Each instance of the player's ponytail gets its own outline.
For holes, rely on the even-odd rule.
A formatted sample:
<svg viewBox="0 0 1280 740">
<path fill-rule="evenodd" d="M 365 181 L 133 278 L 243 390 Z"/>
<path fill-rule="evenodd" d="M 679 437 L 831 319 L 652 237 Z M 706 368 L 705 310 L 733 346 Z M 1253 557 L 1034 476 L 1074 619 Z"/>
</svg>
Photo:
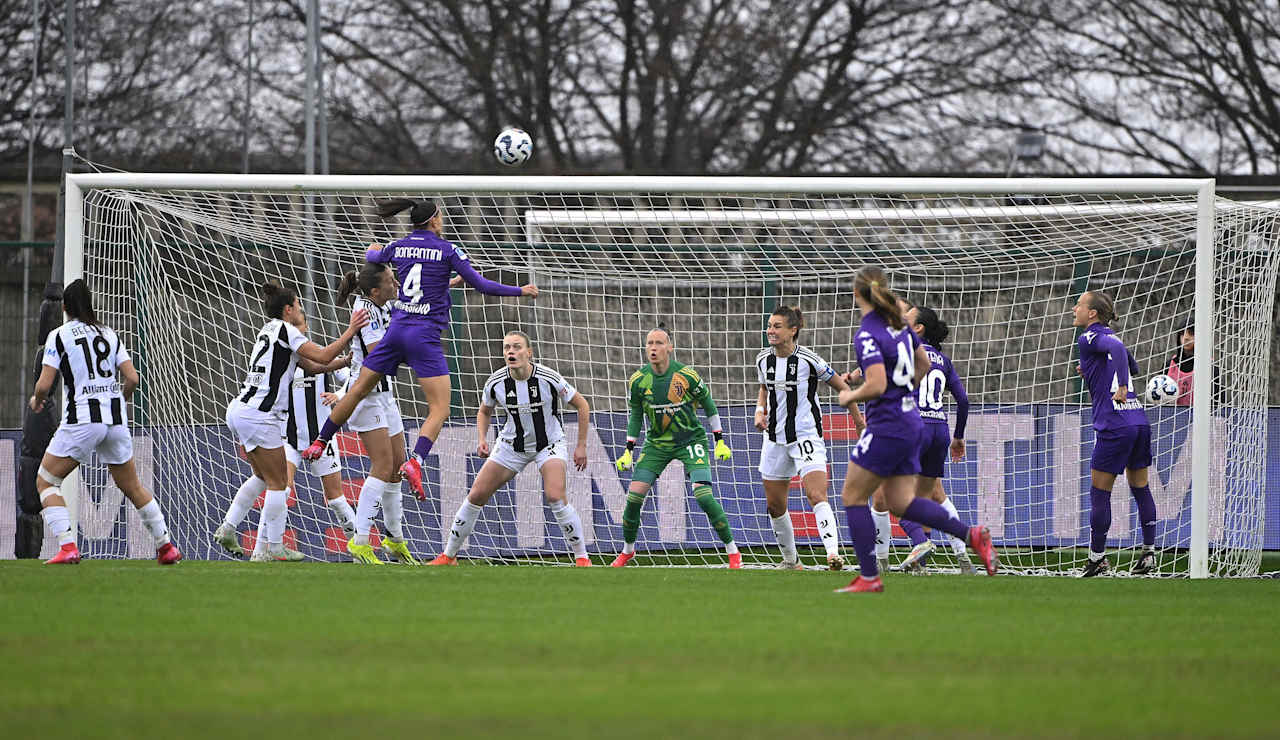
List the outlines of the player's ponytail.
<svg viewBox="0 0 1280 740">
<path fill-rule="evenodd" d="M 433 201 L 421 201 L 405 198 L 394 198 L 381 201 L 377 204 L 376 212 L 379 217 L 389 218 L 406 210 L 410 211 L 410 220 L 413 226 L 425 226 L 431 219 L 437 215 L 439 208 Z"/>
<path fill-rule="evenodd" d="M 1109 294 L 1099 291 L 1089 291 L 1087 294 L 1088 297 L 1086 302 L 1089 308 L 1098 312 L 1097 321 L 1105 326 L 1110 326 L 1110 324 L 1116 317 L 1116 312 L 1113 298 Z"/>
<path fill-rule="evenodd" d="M 62 297 L 63 308 L 67 315 L 86 324 L 93 326 L 99 325 L 95 312 L 92 306 L 92 298 L 90 290 L 83 279 L 77 279 L 69 284 L 64 290 Z"/>
<path fill-rule="evenodd" d="M 922 337 L 923 341 L 937 349 L 941 350 L 943 341 L 949 336 L 949 327 L 946 322 L 939 318 L 933 309 L 923 306 L 914 306 L 917 313 L 917 322 L 923 326 Z"/>
<path fill-rule="evenodd" d="M 274 282 L 265 282 L 260 288 L 264 298 L 264 309 L 269 319 L 280 319 L 285 308 L 293 304 L 297 299 L 296 293 L 291 289 L 283 287 Z"/>
<path fill-rule="evenodd" d="M 390 269 L 386 263 L 372 263 L 366 262 L 358 272 L 353 270 L 344 274 L 337 288 L 337 296 L 336 303 L 341 304 L 347 302 L 354 292 L 358 290 L 363 295 L 368 297 L 373 289 L 378 288 L 383 271 Z"/>
<path fill-rule="evenodd" d="M 792 306 L 780 305 L 774 309 L 771 316 L 779 316 L 783 318 L 788 328 L 796 330 L 792 340 L 793 342 L 798 344 L 801 329 L 804 327 L 804 321 L 801 310 L 796 306 Z"/>
<path fill-rule="evenodd" d="M 879 267 L 867 266 L 859 270 L 854 279 L 854 292 L 871 305 L 876 313 L 895 330 L 903 328 L 905 323 L 898 305 L 898 297 L 889 289 L 887 278 Z"/>
</svg>

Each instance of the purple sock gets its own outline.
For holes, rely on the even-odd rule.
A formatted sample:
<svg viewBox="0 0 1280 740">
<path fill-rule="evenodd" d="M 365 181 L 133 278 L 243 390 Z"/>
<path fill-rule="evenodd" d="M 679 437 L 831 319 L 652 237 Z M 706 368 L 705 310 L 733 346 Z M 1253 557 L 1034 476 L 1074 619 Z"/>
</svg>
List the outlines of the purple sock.
<svg viewBox="0 0 1280 740">
<path fill-rule="evenodd" d="M 952 518 L 942 506 L 931 500 L 917 497 L 912 500 L 900 518 L 909 520 L 955 536 L 963 541 L 967 541 L 968 526 L 958 519 Z"/>
<path fill-rule="evenodd" d="M 341 427 L 336 424 L 330 419 L 326 419 L 323 424 L 317 439 L 327 444 Z"/>
<path fill-rule="evenodd" d="M 1138 488 L 1130 488 L 1137 505 L 1144 546 L 1150 548 L 1154 546 L 1155 532 L 1157 517 L 1156 506 L 1148 485 Z"/>
<path fill-rule="evenodd" d="M 429 453 L 435 441 L 421 434 L 417 439 L 414 450 L 414 454 L 418 457 L 420 462 L 425 461 L 426 457 Z"/>
<path fill-rule="evenodd" d="M 1111 507 L 1111 492 L 1100 489 L 1092 486 L 1090 492 L 1091 506 L 1090 519 L 1091 541 L 1090 548 L 1093 553 L 1105 553 L 1107 536 L 1111 523 L 1112 516 Z"/>
<path fill-rule="evenodd" d="M 928 538 L 924 531 L 924 528 L 917 522 L 907 519 L 900 519 L 899 523 L 901 527 L 909 536 L 913 546 L 926 542 Z"/>
<path fill-rule="evenodd" d="M 869 579 L 878 577 L 878 564 L 876 560 L 874 550 L 876 539 L 876 530 L 869 506 L 846 506 L 846 515 L 851 538 L 858 560 L 862 577 Z"/>
</svg>

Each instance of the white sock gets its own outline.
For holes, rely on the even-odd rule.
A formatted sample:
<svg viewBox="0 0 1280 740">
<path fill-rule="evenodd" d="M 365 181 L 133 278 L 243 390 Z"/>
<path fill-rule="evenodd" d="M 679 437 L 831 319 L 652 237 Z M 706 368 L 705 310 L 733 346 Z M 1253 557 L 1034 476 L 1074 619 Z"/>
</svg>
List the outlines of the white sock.
<svg viewBox="0 0 1280 740">
<path fill-rule="evenodd" d="M 68 509 L 64 506 L 50 506 L 43 509 L 43 518 L 50 534 L 58 538 L 59 546 L 74 543 L 75 537 L 71 527 Z"/>
<path fill-rule="evenodd" d="M 818 530 L 827 556 L 839 555 L 839 527 L 835 516 L 828 501 L 823 501 L 812 506 Z"/>
<path fill-rule="evenodd" d="M 386 482 L 382 496 L 382 505 L 383 519 L 388 535 L 395 539 L 400 540 L 404 539 L 403 528 L 403 503 L 401 482 Z"/>
<path fill-rule="evenodd" d="M 963 540 L 951 535 L 947 535 L 951 547 L 954 554 L 961 555 L 966 554 L 966 546 Z M 949 497 L 943 501 L 941 505 L 951 517 L 959 520 L 958 512 Z"/>
<path fill-rule="evenodd" d="M 263 494 L 267 487 L 265 481 L 255 475 L 247 479 L 241 486 L 233 499 L 224 519 L 224 524 L 234 529 L 242 522 L 252 508 L 258 496 Z"/>
<path fill-rule="evenodd" d="M 622 553 L 624 554 L 633 555 L 636 550 L 636 542 L 624 542 Z"/>
<path fill-rule="evenodd" d="M 575 558 L 587 558 L 587 553 L 581 520 L 579 514 L 573 506 L 564 501 L 551 501 L 549 506 L 562 530 L 563 535 L 573 551 Z"/>
<path fill-rule="evenodd" d="M 472 504 L 465 498 L 455 515 L 444 552 L 449 557 L 456 557 L 461 548 L 474 529 L 482 509 Z"/>
<path fill-rule="evenodd" d="M 265 498 L 259 528 L 259 539 L 265 539 L 268 552 L 278 552 L 283 544 L 283 535 L 286 524 L 287 502 L 288 490 L 268 490 L 265 494 Z"/>
<path fill-rule="evenodd" d="M 356 533 L 354 539 L 355 544 L 365 545 L 369 544 L 369 536 L 372 526 L 372 521 L 382 498 L 386 483 L 377 477 L 370 476 L 365 479 L 359 494 L 356 510 L 355 521 L 355 529 Z"/>
<path fill-rule="evenodd" d="M 327 500 L 327 505 L 332 511 L 339 521 L 342 526 L 346 529 L 354 530 L 355 524 L 355 513 L 344 494 L 339 497 Z"/>
<path fill-rule="evenodd" d="M 1105 557 L 1105 551 L 1096 553 L 1090 550 L 1088 554 L 1088 557 L 1091 562 L 1095 562 L 1101 560 Z"/>
<path fill-rule="evenodd" d="M 725 548 L 726 554 L 731 555 L 740 552 L 735 540 L 725 544 Z"/>
<path fill-rule="evenodd" d="M 888 558 L 892 533 L 890 513 L 878 511 L 870 507 L 876 530 L 875 558 L 884 559 Z"/>
<path fill-rule="evenodd" d="M 775 518 L 770 517 L 772 527 L 781 550 L 784 561 L 792 564 L 798 560 L 798 554 L 796 548 L 793 524 L 789 512 Z"/>
<path fill-rule="evenodd" d="M 138 513 L 144 526 L 152 536 L 156 548 L 158 549 L 170 542 L 167 526 L 163 515 L 157 503 L 154 499 L 138 509 Z"/>
</svg>

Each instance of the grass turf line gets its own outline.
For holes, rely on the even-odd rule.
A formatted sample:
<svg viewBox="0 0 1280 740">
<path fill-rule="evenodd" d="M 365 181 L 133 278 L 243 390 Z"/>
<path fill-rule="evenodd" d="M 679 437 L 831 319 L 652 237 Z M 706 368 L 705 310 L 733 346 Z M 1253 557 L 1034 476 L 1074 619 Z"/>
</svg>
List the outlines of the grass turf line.
<svg viewBox="0 0 1280 740">
<path fill-rule="evenodd" d="M 724 738 L 835 737 L 1266 737 L 1280 725 L 1273 687 L 1280 676 L 1280 646 L 1274 638 L 1280 587 L 1275 581 L 930 577 L 888 576 L 884 595 L 838 596 L 830 592 L 850 577 L 835 573 L 663 569 L 423 568 L 188 562 L 166 569 L 149 562 L 95 561 L 57 569 L 27 561 L 0 563 L 0 658 L 0 720 L 7 736 L 160 737 L 427 735 L 546 737 Z"/>
</svg>

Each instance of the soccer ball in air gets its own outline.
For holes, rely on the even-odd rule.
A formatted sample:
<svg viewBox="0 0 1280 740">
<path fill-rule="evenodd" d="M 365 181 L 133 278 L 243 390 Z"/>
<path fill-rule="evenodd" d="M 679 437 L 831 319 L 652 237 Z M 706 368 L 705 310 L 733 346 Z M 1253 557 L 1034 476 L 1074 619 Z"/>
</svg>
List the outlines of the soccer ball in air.
<svg viewBox="0 0 1280 740">
<path fill-rule="evenodd" d="M 501 130 L 494 143 L 494 153 L 498 162 L 506 166 L 518 166 L 523 164 L 531 158 L 533 147 L 533 143 L 529 134 L 522 129 L 511 127 Z"/>
<path fill-rule="evenodd" d="M 1179 388 L 1177 383 L 1168 375 L 1161 374 L 1152 377 L 1147 384 L 1147 398 L 1151 403 L 1162 404 L 1174 401 L 1177 397 Z"/>
</svg>

